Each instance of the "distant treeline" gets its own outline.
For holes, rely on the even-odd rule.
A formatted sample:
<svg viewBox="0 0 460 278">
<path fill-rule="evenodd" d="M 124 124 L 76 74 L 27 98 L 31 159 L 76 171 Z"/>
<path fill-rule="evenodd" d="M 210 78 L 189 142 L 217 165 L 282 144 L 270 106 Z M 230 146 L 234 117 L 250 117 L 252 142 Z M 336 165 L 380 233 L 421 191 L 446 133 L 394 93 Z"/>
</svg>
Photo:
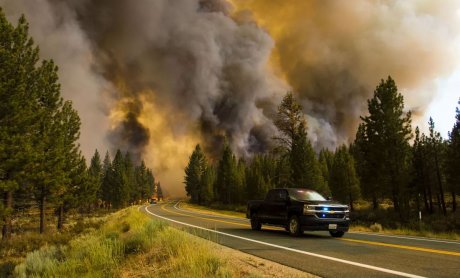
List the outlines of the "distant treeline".
<svg viewBox="0 0 460 278">
<path fill-rule="evenodd" d="M 118 150 L 112 162 L 108 154 L 102 164 L 97 150 L 88 169 L 77 142 L 80 135 L 80 117 L 70 101 L 64 101 L 61 95 L 58 80 L 57 66 L 51 61 L 40 61 L 38 48 L 28 34 L 28 25 L 24 17 L 20 18 L 16 27 L 9 23 L 0 8 L 0 197 L 0 224 L 2 228 L 2 239 L 10 238 L 12 231 L 12 219 L 17 216 L 18 209 L 25 209 L 36 203 L 40 212 L 39 221 L 40 233 L 45 229 L 45 214 L 48 209 L 54 209 L 58 217 L 58 229 L 62 228 L 65 212 L 72 208 L 87 210 L 100 206 L 118 208 L 139 200 L 150 198 L 154 189 L 154 178 L 151 170 L 147 168 L 143 162 L 137 166 L 133 165 L 129 153 L 124 155 Z"/>
<path fill-rule="evenodd" d="M 428 213 L 438 212 L 445 215 L 450 211 L 456 211 L 456 197 L 460 190 L 460 111 L 457 107 L 456 121 L 446 141 L 435 130 L 434 122 L 430 117 L 429 124 L 429 135 L 421 134 L 417 126 L 414 137 L 411 127 L 411 112 L 405 112 L 403 97 L 398 91 L 393 79 L 389 77 L 376 87 L 373 98 L 368 101 L 368 115 L 361 118 L 355 141 L 351 144 L 338 147 L 334 152 L 323 148 L 317 156 L 307 136 L 306 122 L 301 106 L 290 92 L 286 95 L 279 106 L 274 124 L 278 128 L 280 136 L 273 139 L 274 146 L 270 151 L 245 159 L 236 157 L 227 143 L 224 144 L 220 159 L 210 162 L 198 144 L 195 149 L 185 170 L 185 189 L 192 202 L 200 204 L 220 203 L 225 204 L 243 204 L 249 199 L 262 199 L 269 189 L 279 187 L 298 187 L 314 189 L 325 195 L 349 204 L 351 209 L 356 201 L 364 199 L 371 202 L 375 210 L 383 201 L 390 200 L 396 212 L 403 221 L 408 218 L 411 211 L 422 209 Z"/>
</svg>

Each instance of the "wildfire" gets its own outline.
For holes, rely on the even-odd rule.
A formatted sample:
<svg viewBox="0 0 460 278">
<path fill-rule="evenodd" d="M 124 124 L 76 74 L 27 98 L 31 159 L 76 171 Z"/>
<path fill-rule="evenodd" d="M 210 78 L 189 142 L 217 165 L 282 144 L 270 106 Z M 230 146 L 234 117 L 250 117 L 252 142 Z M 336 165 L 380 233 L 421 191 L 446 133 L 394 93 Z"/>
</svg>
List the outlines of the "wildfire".
<svg viewBox="0 0 460 278">
<path fill-rule="evenodd" d="M 165 106 L 159 105 L 154 92 L 147 90 L 137 94 L 141 107 L 136 119 L 141 126 L 145 128 L 149 135 L 149 139 L 148 143 L 145 147 L 142 156 L 147 166 L 153 169 L 155 177 L 170 194 L 177 196 L 184 195 L 183 185 L 181 185 L 184 167 L 185 167 L 191 151 L 200 140 L 199 136 L 188 119 L 178 111 Z M 120 125 L 124 120 L 130 111 L 129 108 L 133 100 L 128 97 L 121 98 L 110 114 L 111 128 L 113 129 Z"/>
</svg>

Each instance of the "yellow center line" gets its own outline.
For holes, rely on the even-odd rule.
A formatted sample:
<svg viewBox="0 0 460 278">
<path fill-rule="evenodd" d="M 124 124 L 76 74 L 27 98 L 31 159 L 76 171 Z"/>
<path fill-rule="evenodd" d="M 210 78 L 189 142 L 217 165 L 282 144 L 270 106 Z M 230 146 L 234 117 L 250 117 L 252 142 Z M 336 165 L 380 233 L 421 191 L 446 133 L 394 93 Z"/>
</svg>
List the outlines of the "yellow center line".
<svg viewBox="0 0 460 278">
<path fill-rule="evenodd" d="M 393 244 L 370 241 L 345 238 L 340 238 L 339 240 L 352 242 L 361 243 L 372 245 L 382 246 L 395 248 L 412 250 L 426 252 L 441 254 L 457 256 L 460 256 L 459 252 L 448 251 L 432 249 L 428 248 L 417 247 L 404 245 Z"/>
<path fill-rule="evenodd" d="M 426 248 L 394 244 L 384 243 L 371 241 L 361 240 L 346 238 L 341 238 L 337 240 L 339 240 L 366 244 L 380 246 L 395 248 L 410 250 L 441 254 L 448 255 L 456 256 L 460 256 L 459 252 L 439 250 L 435 249 Z M 249 227 L 251 226 L 247 224 L 231 222 L 227 221 L 208 218 L 185 214 L 169 210 L 164 207 L 168 204 L 161 205 L 162 210 L 172 213 L 180 215 L 212 221 L 241 226 Z M 264 229 L 273 230 L 282 230 L 272 227 L 268 227 Z"/>
<path fill-rule="evenodd" d="M 164 207 L 168 204 L 165 204 L 161 206 L 161 209 L 165 211 L 179 215 L 191 217 L 206 220 L 211 221 L 224 223 L 229 224 L 242 226 L 246 227 L 250 227 L 250 225 L 241 223 L 238 223 L 227 221 L 202 217 L 186 214 L 181 213 L 169 210 Z M 278 231 L 282 229 L 280 229 L 271 227 L 267 227 L 263 229 L 273 230 L 277 230 Z"/>
</svg>

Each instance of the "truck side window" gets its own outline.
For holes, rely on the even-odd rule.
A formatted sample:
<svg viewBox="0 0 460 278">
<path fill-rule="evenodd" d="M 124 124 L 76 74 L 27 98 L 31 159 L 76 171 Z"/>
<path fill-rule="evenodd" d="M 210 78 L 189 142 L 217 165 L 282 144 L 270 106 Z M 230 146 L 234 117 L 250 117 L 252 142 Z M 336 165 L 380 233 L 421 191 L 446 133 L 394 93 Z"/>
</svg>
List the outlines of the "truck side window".
<svg viewBox="0 0 460 278">
<path fill-rule="evenodd" d="M 275 199 L 275 191 L 273 190 L 269 190 L 271 191 L 268 191 L 266 198 L 267 201 L 270 201 Z"/>
<path fill-rule="evenodd" d="M 277 200 L 279 201 L 283 201 L 287 200 L 287 192 L 284 190 L 279 190 L 277 196 L 278 197 Z"/>
</svg>

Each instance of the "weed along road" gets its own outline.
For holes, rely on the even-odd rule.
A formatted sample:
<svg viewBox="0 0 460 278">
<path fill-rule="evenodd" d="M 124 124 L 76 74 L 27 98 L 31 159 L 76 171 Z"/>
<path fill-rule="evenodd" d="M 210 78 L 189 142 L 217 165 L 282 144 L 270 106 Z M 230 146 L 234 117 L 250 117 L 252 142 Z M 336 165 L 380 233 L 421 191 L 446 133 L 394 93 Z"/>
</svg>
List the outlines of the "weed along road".
<svg viewBox="0 0 460 278">
<path fill-rule="evenodd" d="M 143 206 L 138 209 L 154 218 L 166 220 L 172 225 L 231 248 L 324 277 L 447 277 L 460 277 L 460 242 L 451 240 L 439 240 L 417 237 L 396 236 L 365 233 L 346 233 L 344 237 L 339 239 L 333 238 L 326 232 L 307 232 L 301 237 L 292 237 L 283 229 L 275 227 L 263 226 L 261 231 L 252 231 L 248 219 L 218 215 L 181 208 L 177 201 L 165 204 Z"/>
</svg>

